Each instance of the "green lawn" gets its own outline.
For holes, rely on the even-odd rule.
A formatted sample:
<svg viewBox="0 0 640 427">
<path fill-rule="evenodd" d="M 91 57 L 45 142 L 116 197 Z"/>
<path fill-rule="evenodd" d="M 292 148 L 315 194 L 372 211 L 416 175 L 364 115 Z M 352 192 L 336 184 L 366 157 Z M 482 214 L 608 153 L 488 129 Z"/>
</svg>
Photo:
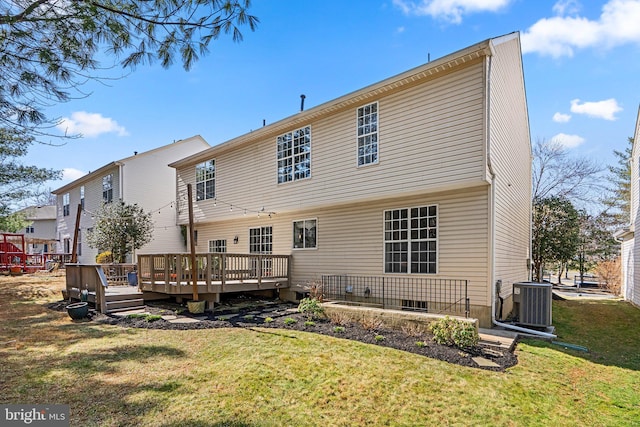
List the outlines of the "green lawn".
<svg viewBox="0 0 640 427">
<path fill-rule="evenodd" d="M 640 310 L 622 302 L 596 302 L 554 301 L 554 321 L 561 341 L 589 347 L 590 353 L 576 352 L 540 341 L 525 341 L 518 345 L 519 364 L 504 373 L 465 368 L 395 350 L 308 333 L 283 330 L 230 329 L 178 331 L 139 330 L 72 322 L 66 314 L 44 309 L 42 302 L 59 299 L 58 281 L 43 282 L 0 278 L 0 403 L 62 403 L 71 405 L 71 425 L 93 426 L 226 426 L 489 425 L 494 426 L 601 425 L 622 426 L 640 425 Z"/>
</svg>

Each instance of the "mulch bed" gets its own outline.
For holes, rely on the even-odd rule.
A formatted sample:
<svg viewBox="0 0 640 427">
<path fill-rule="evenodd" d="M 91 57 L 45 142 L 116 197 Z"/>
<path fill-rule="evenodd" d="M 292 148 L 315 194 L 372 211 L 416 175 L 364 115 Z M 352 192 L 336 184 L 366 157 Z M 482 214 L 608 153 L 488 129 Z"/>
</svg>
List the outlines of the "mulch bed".
<svg viewBox="0 0 640 427">
<path fill-rule="evenodd" d="M 296 311 L 297 305 L 279 301 L 251 300 L 242 298 L 225 302 L 212 313 L 208 312 L 198 315 L 190 315 L 185 307 L 178 304 L 164 301 L 147 302 L 147 313 L 164 316 L 178 314 L 182 317 L 191 317 L 200 320 L 196 323 L 172 323 L 167 320 L 154 318 L 105 315 L 90 309 L 89 320 L 94 322 L 125 327 L 170 330 L 183 330 L 240 327 L 249 329 L 254 327 L 286 329 L 317 333 L 396 349 L 409 352 L 459 365 L 494 371 L 502 371 L 517 364 L 517 357 L 511 352 L 493 347 L 480 345 L 472 349 L 463 350 L 435 343 L 429 333 L 418 333 L 417 331 L 388 329 L 382 325 L 372 328 L 365 328 L 359 323 L 353 322 L 340 326 L 325 318 L 311 319 Z M 490 360 L 500 366 L 479 368 L 472 358 L 480 356 Z M 64 311 L 69 302 L 64 300 L 48 304 L 48 308 L 58 311 Z"/>
</svg>

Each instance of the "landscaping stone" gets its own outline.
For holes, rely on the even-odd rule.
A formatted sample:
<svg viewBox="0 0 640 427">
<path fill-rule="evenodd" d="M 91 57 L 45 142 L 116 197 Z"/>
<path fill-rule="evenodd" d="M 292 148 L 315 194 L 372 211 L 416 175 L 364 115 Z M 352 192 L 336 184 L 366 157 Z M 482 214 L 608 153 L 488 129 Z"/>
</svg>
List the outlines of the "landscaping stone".
<svg viewBox="0 0 640 427">
<path fill-rule="evenodd" d="M 181 317 L 171 320 L 169 320 L 169 323 L 178 324 L 200 323 L 200 320 L 194 318 L 188 317 Z"/>
<path fill-rule="evenodd" d="M 498 368 L 501 366 L 490 360 L 483 357 L 473 357 L 472 360 L 480 367 L 485 367 Z"/>
</svg>

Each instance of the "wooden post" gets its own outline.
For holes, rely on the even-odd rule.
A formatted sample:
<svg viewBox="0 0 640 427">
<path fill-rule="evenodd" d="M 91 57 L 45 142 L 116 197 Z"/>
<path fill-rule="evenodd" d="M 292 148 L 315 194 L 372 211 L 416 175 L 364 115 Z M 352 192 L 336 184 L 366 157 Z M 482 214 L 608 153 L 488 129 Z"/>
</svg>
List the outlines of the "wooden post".
<svg viewBox="0 0 640 427">
<path fill-rule="evenodd" d="M 193 290 L 193 300 L 198 302 L 197 274 L 197 269 L 195 251 L 195 245 L 194 236 L 195 238 L 194 228 L 192 188 L 192 184 L 188 183 L 187 186 L 188 208 L 189 222 L 189 229 L 190 251 L 191 274 Z"/>
<path fill-rule="evenodd" d="M 82 211 L 82 205 L 78 204 L 77 208 L 77 212 L 75 224 L 73 243 L 73 246 L 71 258 L 71 263 L 77 263 L 77 243 L 80 224 L 80 222 Z"/>
</svg>

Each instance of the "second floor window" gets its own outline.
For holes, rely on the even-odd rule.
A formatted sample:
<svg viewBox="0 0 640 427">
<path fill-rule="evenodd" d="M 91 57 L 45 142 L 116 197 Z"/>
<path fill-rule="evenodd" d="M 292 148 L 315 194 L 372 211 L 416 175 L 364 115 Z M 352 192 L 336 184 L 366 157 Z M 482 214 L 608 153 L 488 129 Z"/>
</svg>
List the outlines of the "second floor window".
<svg viewBox="0 0 640 427">
<path fill-rule="evenodd" d="M 35 232 L 34 229 L 33 225 L 29 226 L 27 226 L 25 230 L 26 234 L 33 234 Z M 34 246 L 35 248 L 35 245 Z"/>
<path fill-rule="evenodd" d="M 113 176 L 114 175 L 111 174 L 104 176 L 102 180 L 103 194 L 103 201 L 106 203 L 111 203 L 113 199 Z"/>
<path fill-rule="evenodd" d="M 196 165 L 196 200 L 215 199 L 215 160 L 213 159 Z"/>
<path fill-rule="evenodd" d="M 282 183 L 289 182 L 310 177 L 310 170 L 311 133 L 311 127 L 308 126 L 282 135 L 277 138 L 277 158 L 278 184 Z"/>
<path fill-rule="evenodd" d="M 70 197 L 69 193 L 65 193 L 63 196 L 63 216 L 69 216 L 70 214 Z"/>
<path fill-rule="evenodd" d="M 378 103 L 376 102 L 357 109 L 357 130 L 358 152 L 358 166 L 378 163 Z"/>
</svg>

